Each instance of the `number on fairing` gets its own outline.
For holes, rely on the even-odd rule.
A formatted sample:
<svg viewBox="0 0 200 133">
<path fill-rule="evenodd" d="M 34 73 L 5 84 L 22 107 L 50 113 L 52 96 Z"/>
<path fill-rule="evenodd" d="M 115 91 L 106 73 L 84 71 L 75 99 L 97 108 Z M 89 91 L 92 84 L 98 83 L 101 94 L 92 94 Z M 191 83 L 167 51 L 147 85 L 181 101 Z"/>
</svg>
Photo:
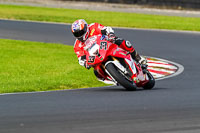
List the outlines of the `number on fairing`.
<svg viewBox="0 0 200 133">
<path fill-rule="evenodd" d="M 89 63 L 94 63 L 95 60 L 95 56 L 89 56 L 88 64 Z"/>
<path fill-rule="evenodd" d="M 107 50 L 107 42 L 101 42 L 100 46 L 100 50 L 101 49 Z"/>
</svg>

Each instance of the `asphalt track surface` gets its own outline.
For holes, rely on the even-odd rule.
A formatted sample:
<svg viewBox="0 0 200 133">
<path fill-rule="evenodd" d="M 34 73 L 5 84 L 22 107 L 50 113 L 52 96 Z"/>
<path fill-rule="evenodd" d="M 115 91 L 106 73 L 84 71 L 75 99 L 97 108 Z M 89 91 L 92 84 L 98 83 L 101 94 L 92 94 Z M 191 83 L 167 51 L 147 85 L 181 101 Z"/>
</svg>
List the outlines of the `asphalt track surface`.
<svg viewBox="0 0 200 133">
<path fill-rule="evenodd" d="M 176 62 L 183 65 L 185 69 L 183 73 L 175 77 L 158 81 L 154 89 L 146 91 L 142 90 L 132 92 L 124 91 L 124 89 L 119 87 L 92 88 L 76 90 L 38 93 L 4 95 L 0 95 L 0 133 L 200 133 L 200 91 L 199 82 L 200 76 L 199 65 L 200 55 L 199 51 L 200 33 L 195 33 L 158 31 L 130 29 L 114 29 L 117 35 L 134 42 L 135 48 L 144 55 L 152 56 L 161 58 Z M 0 20 L 0 38 L 7 38 L 36 41 L 62 43 L 72 45 L 74 40 L 70 32 L 70 27 L 66 25 L 10 21 Z"/>
</svg>

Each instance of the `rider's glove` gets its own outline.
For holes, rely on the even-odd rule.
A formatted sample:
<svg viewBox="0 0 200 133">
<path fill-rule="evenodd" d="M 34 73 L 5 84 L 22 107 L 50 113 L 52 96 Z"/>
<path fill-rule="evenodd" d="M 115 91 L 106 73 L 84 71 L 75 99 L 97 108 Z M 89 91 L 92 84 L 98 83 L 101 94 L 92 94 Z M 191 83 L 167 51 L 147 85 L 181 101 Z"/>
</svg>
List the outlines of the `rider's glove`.
<svg viewBox="0 0 200 133">
<path fill-rule="evenodd" d="M 86 67 L 84 68 L 90 69 L 91 68 L 87 63 L 85 54 L 84 56 L 82 56 L 78 58 L 79 62 L 80 65 Z"/>
<path fill-rule="evenodd" d="M 108 34 L 108 41 L 112 42 L 113 43 L 114 43 L 116 38 L 115 34 L 111 32 L 111 33 Z"/>
<path fill-rule="evenodd" d="M 85 65 L 86 60 L 79 60 L 79 64 L 82 66 L 86 66 Z"/>
<path fill-rule="evenodd" d="M 78 58 L 79 63 L 81 66 L 85 66 L 86 60 L 86 56 L 85 55 Z"/>
</svg>

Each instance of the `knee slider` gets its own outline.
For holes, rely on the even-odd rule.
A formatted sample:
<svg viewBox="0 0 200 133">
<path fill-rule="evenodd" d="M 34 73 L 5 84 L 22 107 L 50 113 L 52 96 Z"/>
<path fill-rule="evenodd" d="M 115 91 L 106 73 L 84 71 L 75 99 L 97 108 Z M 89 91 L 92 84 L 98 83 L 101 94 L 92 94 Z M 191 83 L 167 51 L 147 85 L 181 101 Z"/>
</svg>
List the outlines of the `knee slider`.
<svg viewBox="0 0 200 133">
<path fill-rule="evenodd" d="M 132 46 L 133 45 L 129 42 L 131 41 L 126 41 L 125 44 L 128 48 L 131 48 Z"/>
</svg>

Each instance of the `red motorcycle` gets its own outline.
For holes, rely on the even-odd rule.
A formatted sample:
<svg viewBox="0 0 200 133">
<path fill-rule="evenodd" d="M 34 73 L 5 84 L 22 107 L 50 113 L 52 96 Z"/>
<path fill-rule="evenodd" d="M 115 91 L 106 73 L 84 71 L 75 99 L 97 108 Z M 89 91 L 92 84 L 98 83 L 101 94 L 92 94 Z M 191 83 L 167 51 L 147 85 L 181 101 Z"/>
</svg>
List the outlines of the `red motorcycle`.
<svg viewBox="0 0 200 133">
<path fill-rule="evenodd" d="M 99 74 L 98 78 L 101 78 L 106 81 L 110 81 L 115 84 L 117 85 L 121 85 L 122 86 L 128 90 L 136 90 L 138 86 L 139 87 L 143 87 L 145 89 L 151 89 L 154 87 L 155 83 L 155 79 L 147 69 L 145 69 L 145 73 L 143 70 L 140 64 L 133 60 L 130 54 L 126 51 L 118 47 L 119 46 L 108 41 L 108 36 L 99 34 L 91 37 L 86 40 L 84 50 L 86 55 L 87 65 L 94 68 L 94 70 Z"/>
</svg>

